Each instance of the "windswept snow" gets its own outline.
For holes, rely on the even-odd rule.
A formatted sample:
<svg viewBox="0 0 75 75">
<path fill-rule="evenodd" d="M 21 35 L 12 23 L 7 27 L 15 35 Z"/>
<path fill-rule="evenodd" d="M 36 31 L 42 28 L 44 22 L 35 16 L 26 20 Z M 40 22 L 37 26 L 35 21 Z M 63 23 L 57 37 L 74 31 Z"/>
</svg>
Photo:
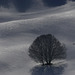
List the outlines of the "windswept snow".
<svg viewBox="0 0 75 75">
<path fill-rule="evenodd" d="M 16 13 L 11 15 L 11 13 L 5 16 L 5 17 L 2 15 L 0 15 L 2 18 L 2 20 L 0 24 L 0 75 L 36 75 L 34 74 L 39 75 L 37 74 L 41 75 L 41 72 L 45 72 L 43 73 L 46 75 L 46 71 L 48 74 L 48 71 L 52 75 L 56 73 L 55 71 L 56 69 L 57 73 L 56 75 L 62 75 L 60 74 L 66 75 L 74 75 L 75 71 L 75 65 L 74 67 L 75 57 L 75 46 L 73 44 L 75 41 L 75 9 L 75 3 L 71 3 L 64 6 L 58 7 L 51 9 L 41 11 L 37 12 L 29 13 L 30 14 L 23 13 L 19 14 L 21 13 L 16 14 Z M 50 33 L 52 34 L 63 43 L 66 45 L 67 49 L 67 57 L 66 61 L 64 61 L 66 65 L 65 68 L 63 62 L 58 66 L 46 67 L 37 66 L 37 62 L 36 64 L 33 60 L 32 61 L 28 55 L 28 49 L 31 44 L 35 38 L 39 35 L 44 34 L 48 34 Z M 11 16 L 11 20 L 9 20 L 10 18 L 10 14 Z M 58 72 L 58 69 L 61 72 L 61 73 Z M 8 20 L 3 20 L 5 18 Z M 53 68 L 53 72 L 51 71 Z M 49 70 L 50 68 L 50 72 Z M 37 69 L 37 73 L 36 71 Z"/>
</svg>

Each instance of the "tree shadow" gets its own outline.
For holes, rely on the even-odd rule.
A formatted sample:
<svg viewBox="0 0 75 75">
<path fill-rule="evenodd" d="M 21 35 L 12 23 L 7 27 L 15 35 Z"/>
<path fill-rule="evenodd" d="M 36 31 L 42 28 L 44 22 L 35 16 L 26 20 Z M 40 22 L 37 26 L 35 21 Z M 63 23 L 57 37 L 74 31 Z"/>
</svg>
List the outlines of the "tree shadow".
<svg viewBox="0 0 75 75">
<path fill-rule="evenodd" d="M 52 65 L 50 66 L 44 65 L 46 66 L 37 66 L 33 68 L 32 68 L 30 72 L 31 72 L 31 75 L 60 75 L 64 73 L 64 69 L 67 65 L 65 63 L 64 65 L 56 66 Z"/>
</svg>

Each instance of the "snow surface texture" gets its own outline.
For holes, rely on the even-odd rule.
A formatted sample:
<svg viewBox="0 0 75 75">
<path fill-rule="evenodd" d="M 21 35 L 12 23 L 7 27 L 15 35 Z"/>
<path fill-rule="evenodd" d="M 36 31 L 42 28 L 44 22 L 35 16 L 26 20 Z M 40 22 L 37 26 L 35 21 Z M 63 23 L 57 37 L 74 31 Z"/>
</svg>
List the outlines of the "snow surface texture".
<svg viewBox="0 0 75 75">
<path fill-rule="evenodd" d="M 62 6 L 49 9 L 45 9 L 41 11 L 41 10 L 36 12 L 22 13 L 16 13 L 18 12 L 11 13 L 6 11 L 5 13 L 2 11 L 0 13 L 0 75 L 74 75 L 75 73 L 75 55 L 75 46 L 73 45 L 75 41 L 75 3 L 73 3 L 71 2 L 67 4 Z M 30 45 L 36 37 L 42 34 L 48 34 L 50 33 L 52 34 L 63 43 L 65 43 L 67 48 L 67 57 L 66 61 L 60 62 L 58 62 L 58 64 L 50 67 L 48 66 L 44 66 L 44 67 L 37 65 L 33 60 L 32 61 L 28 55 L 28 49 Z M 2 8 L 2 10 L 6 10 L 3 8 Z M 55 63 L 57 63 L 56 61 Z"/>
</svg>

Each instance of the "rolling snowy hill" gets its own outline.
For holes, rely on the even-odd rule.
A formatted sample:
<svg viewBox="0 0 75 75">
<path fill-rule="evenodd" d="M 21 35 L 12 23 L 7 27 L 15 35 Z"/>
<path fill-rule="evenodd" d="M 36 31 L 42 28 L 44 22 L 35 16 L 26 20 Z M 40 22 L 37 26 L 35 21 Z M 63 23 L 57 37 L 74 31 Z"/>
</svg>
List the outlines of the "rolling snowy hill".
<svg viewBox="0 0 75 75">
<path fill-rule="evenodd" d="M 51 75 L 61 75 L 61 74 L 66 75 L 74 75 L 75 71 L 75 53 L 75 46 L 73 44 L 75 41 L 75 3 L 69 3 L 67 4 L 62 6 L 49 9 L 41 10 L 36 12 L 22 13 L 16 13 L 18 12 L 10 13 L 11 12 L 3 13 L 1 11 L 0 16 L 0 75 L 39 75 L 45 75 L 49 73 L 51 73 Z M 67 49 L 67 57 L 66 61 L 64 61 L 59 65 L 51 67 L 49 72 L 49 67 L 43 67 L 37 66 L 37 63 L 36 63 L 30 59 L 30 57 L 28 55 L 28 49 L 30 45 L 36 37 L 42 34 L 48 34 L 50 33 L 52 34 L 63 43 L 66 45 Z M 64 67 L 64 63 L 68 65 L 65 67 Z M 44 74 L 41 73 L 43 72 Z M 52 70 L 53 68 L 53 72 Z M 60 73 L 59 72 L 60 70 Z M 56 73 L 57 71 L 57 74 Z"/>
</svg>

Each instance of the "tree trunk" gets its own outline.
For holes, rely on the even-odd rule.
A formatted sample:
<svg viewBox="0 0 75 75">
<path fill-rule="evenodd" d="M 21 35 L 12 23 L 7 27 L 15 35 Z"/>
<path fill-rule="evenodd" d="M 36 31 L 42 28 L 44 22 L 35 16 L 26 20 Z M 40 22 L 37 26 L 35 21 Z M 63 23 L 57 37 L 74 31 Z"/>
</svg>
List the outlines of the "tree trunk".
<svg viewBox="0 0 75 75">
<path fill-rule="evenodd" d="M 51 61 L 48 61 L 47 60 L 46 65 L 52 65 Z"/>
<path fill-rule="evenodd" d="M 44 61 L 42 64 L 44 65 Z"/>
</svg>

